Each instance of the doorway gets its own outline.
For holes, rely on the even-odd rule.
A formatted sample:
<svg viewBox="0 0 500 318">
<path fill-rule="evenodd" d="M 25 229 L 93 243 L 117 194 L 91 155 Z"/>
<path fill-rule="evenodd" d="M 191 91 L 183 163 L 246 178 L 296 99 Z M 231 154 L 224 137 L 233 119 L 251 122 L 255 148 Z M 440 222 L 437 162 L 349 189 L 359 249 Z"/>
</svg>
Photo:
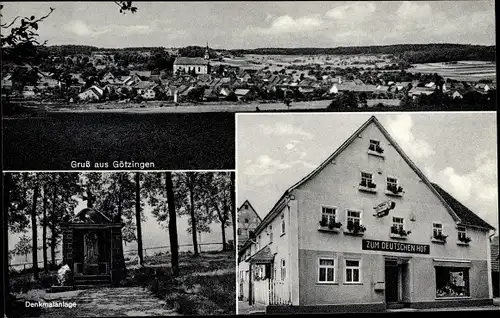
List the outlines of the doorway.
<svg viewBox="0 0 500 318">
<path fill-rule="evenodd" d="M 402 308 L 410 303 L 410 268 L 408 259 L 396 258 L 387 258 L 385 261 L 385 292 L 386 304 L 388 308 Z"/>
</svg>

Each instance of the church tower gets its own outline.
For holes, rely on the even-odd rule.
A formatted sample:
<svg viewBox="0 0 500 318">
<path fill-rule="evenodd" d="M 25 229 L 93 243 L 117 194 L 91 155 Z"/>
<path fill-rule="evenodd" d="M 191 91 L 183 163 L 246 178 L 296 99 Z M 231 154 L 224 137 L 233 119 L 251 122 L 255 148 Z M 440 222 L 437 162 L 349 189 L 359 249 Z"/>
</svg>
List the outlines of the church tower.
<svg viewBox="0 0 500 318">
<path fill-rule="evenodd" d="M 209 52 L 208 41 L 206 47 L 206 48 L 204 56 L 204 59 L 208 61 L 210 59 Z"/>
</svg>

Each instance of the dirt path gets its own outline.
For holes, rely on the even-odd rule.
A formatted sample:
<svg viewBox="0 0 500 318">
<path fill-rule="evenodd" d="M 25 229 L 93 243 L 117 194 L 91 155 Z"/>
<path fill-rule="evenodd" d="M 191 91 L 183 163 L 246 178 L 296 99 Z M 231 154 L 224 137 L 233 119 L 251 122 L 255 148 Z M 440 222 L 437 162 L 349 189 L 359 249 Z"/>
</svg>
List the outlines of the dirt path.
<svg viewBox="0 0 500 318">
<path fill-rule="evenodd" d="M 171 316 L 178 315 L 174 310 L 166 308 L 165 302 L 156 298 L 148 291 L 140 287 L 130 287 L 114 288 L 105 287 L 57 293 L 48 293 L 43 296 L 46 302 L 56 301 L 75 302 L 77 307 L 71 309 L 67 308 L 51 308 L 43 309 L 41 317 L 70 316 L 102 317 L 113 316 Z"/>
</svg>

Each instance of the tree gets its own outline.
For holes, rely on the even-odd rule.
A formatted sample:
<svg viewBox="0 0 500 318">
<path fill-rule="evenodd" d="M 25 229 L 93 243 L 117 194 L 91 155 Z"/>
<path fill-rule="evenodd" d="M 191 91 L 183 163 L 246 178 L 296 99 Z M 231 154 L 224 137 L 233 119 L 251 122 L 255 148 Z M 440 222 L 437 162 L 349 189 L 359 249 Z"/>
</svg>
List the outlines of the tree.
<svg viewBox="0 0 500 318">
<path fill-rule="evenodd" d="M 135 176 L 136 196 L 135 200 L 136 200 L 135 204 L 136 214 L 136 220 L 137 236 L 138 250 L 139 262 L 140 266 L 143 266 L 143 254 L 142 241 L 141 220 L 141 197 L 140 193 L 141 189 L 140 184 L 140 176 L 139 172 L 136 172 Z"/>
<path fill-rule="evenodd" d="M 39 279 L 38 269 L 37 236 L 37 224 L 36 219 L 37 207 L 37 203 L 39 192 L 40 187 L 36 175 L 33 181 L 33 194 L 32 203 L 31 216 L 32 238 L 32 249 L 33 271 L 33 275 L 35 280 Z"/>
<path fill-rule="evenodd" d="M 216 219 L 221 225 L 221 233 L 224 252 L 227 248 L 226 244 L 225 229 L 230 222 L 231 200 L 231 186 L 230 175 L 227 173 L 207 173 L 206 175 L 208 183 L 204 185 L 208 195 L 207 199 L 210 205 L 216 213 Z"/>
<path fill-rule="evenodd" d="M 235 189 L 235 172 L 231 170 L 230 175 L 230 181 L 231 209 L 231 213 L 233 229 L 233 244 L 236 244 L 237 241 L 236 236 L 237 231 L 236 226 L 236 210 Z"/>
<path fill-rule="evenodd" d="M 15 255 L 25 255 L 25 259 L 26 263 L 28 261 L 27 257 L 30 252 L 31 250 L 32 252 L 32 243 L 31 245 L 32 240 L 28 236 L 24 235 L 22 236 L 21 236 L 19 241 L 16 244 L 13 251 Z"/>
<path fill-rule="evenodd" d="M 167 199 L 169 215 L 169 235 L 171 254 L 172 273 L 174 277 L 179 277 L 178 252 L 178 243 L 177 228 L 176 219 L 175 202 L 173 190 L 172 176 L 170 171 L 165 173 L 166 180 L 166 184 L 165 186 L 167 195 Z"/>
</svg>

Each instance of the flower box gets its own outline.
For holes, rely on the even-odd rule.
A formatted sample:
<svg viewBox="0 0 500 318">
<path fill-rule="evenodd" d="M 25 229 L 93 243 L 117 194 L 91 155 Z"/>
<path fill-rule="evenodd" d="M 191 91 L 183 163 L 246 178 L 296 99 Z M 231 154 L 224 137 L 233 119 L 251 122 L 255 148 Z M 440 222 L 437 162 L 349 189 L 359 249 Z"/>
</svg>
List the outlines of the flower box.
<svg viewBox="0 0 500 318">
<path fill-rule="evenodd" d="M 321 220 L 319 223 L 319 227 L 318 230 L 322 231 L 339 232 L 342 225 L 342 223 L 340 222 L 330 221 L 332 222 L 326 222 L 325 220 Z"/>
<path fill-rule="evenodd" d="M 411 231 L 407 231 L 403 229 L 398 227 L 392 226 L 391 229 L 390 237 L 393 238 L 407 239 L 406 238 L 410 233 L 411 235 Z"/>
<path fill-rule="evenodd" d="M 365 231 L 366 231 L 366 227 L 357 223 L 348 222 L 347 227 L 347 228 L 344 232 L 344 234 L 352 235 L 357 236 L 363 236 Z"/>
<path fill-rule="evenodd" d="M 469 237 L 459 237 L 458 240 L 457 244 L 460 245 L 465 245 L 467 246 L 471 240 L 471 238 Z"/>
<path fill-rule="evenodd" d="M 388 184 L 387 189 L 385 192 L 387 195 L 398 196 L 402 196 L 403 194 L 403 187 L 399 186 L 393 186 L 389 185 Z"/>
<path fill-rule="evenodd" d="M 447 240 L 448 235 L 438 234 L 440 235 L 433 235 L 432 240 L 432 242 L 436 243 L 440 243 L 445 244 L 446 242 L 446 238 Z"/>
<path fill-rule="evenodd" d="M 361 191 L 363 191 L 375 193 L 376 191 L 376 184 L 375 184 L 372 182 L 361 182 L 359 185 L 358 189 Z"/>
</svg>

